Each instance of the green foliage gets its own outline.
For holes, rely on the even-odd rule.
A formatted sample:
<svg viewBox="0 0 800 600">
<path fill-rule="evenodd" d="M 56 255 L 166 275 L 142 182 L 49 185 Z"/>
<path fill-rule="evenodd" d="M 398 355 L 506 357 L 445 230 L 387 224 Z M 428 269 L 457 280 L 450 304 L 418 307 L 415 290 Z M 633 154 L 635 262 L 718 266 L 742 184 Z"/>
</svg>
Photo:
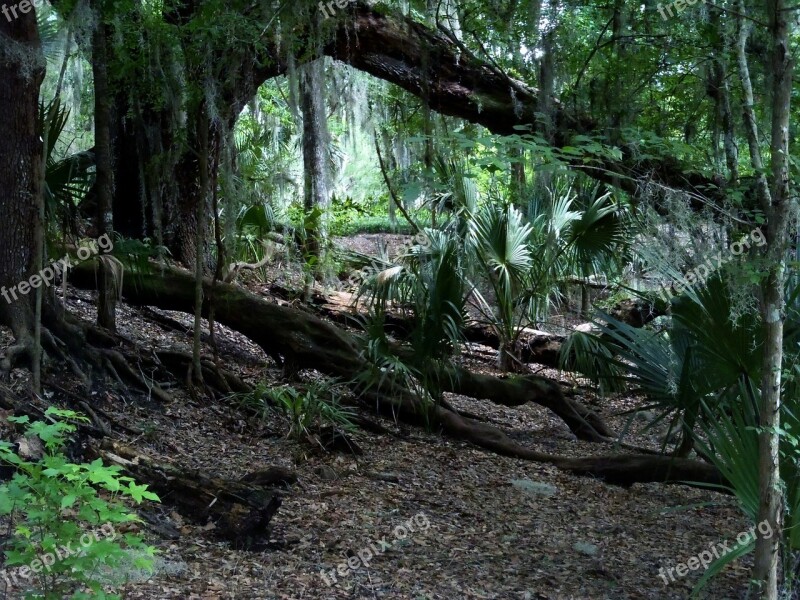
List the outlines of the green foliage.
<svg viewBox="0 0 800 600">
<path fill-rule="evenodd" d="M 465 304 L 466 292 L 458 238 L 449 233 L 429 229 L 415 238 L 418 243 L 409 247 L 405 254 L 398 257 L 397 264 L 386 264 L 386 268 L 367 277 L 359 292 L 369 303 L 378 318 L 382 319 L 392 307 L 396 306 L 414 315 L 414 326 L 407 338 L 415 355 L 422 364 L 430 360 L 440 360 L 452 355 L 460 340 L 465 318 Z"/>
<path fill-rule="evenodd" d="M 46 140 L 45 146 L 47 153 L 45 181 L 45 204 L 49 217 L 62 216 L 71 224 L 77 218 L 76 207 L 88 191 L 94 179 L 94 154 L 88 151 L 75 153 L 60 159 L 56 158 L 56 149 L 59 139 L 63 134 L 69 118 L 69 111 L 63 106 L 57 97 L 47 104 L 40 102 L 39 107 L 37 128 L 41 137 Z"/>
<path fill-rule="evenodd" d="M 382 270 L 377 270 L 366 277 L 359 290 L 358 298 L 363 298 L 371 308 L 370 317 L 365 326 L 367 337 L 364 353 L 365 368 L 359 379 L 364 387 L 377 391 L 385 388 L 390 393 L 393 385 L 401 385 L 404 389 L 414 391 L 425 405 L 430 407 L 441 398 L 441 386 L 438 378 L 459 348 L 466 318 L 466 300 L 469 290 L 464 271 L 462 245 L 459 237 L 452 232 L 427 229 L 415 237 L 416 244 L 410 246 L 393 264 L 386 262 Z M 397 350 L 387 337 L 384 325 L 388 314 L 394 308 L 413 315 L 411 330 L 405 334 L 403 347 Z"/>
<path fill-rule="evenodd" d="M 274 214 L 270 205 L 266 203 L 257 203 L 247 207 L 243 206 L 236 221 L 236 230 L 241 234 L 251 233 L 259 237 L 263 237 L 268 232 L 275 230 L 276 226 Z"/>
<path fill-rule="evenodd" d="M 166 247 L 154 245 L 151 239 L 147 238 L 142 240 L 126 238 L 116 236 L 112 253 L 112 255 L 120 261 L 124 267 L 126 271 L 133 273 L 134 275 L 148 271 L 150 260 L 170 253 Z"/>
<path fill-rule="evenodd" d="M 496 311 L 492 311 L 489 301 L 476 289 L 474 293 L 479 302 L 483 315 L 493 327 L 501 341 L 500 362 L 502 368 L 508 368 L 515 355 L 514 349 L 527 315 L 525 310 L 519 310 L 522 296 L 527 293 L 534 264 L 533 253 L 530 243 L 533 228 L 529 223 L 525 223 L 519 210 L 512 206 L 504 207 L 488 205 L 480 210 L 470 222 L 468 242 L 481 268 L 481 273 L 491 285 Z"/>
<path fill-rule="evenodd" d="M 701 426 L 702 435 L 696 435 L 696 441 L 700 452 L 707 456 L 729 483 L 728 490 L 736 496 L 740 507 L 752 524 L 757 522 L 759 507 L 759 433 L 764 430 L 758 426 L 758 405 L 760 398 L 759 382 L 744 377 L 739 386 L 737 401 L 726 411 L 720 411 L 705 402 L 703 408 L 708 416 Z M 785 502 L 783 524 L 785 587 L 792 588 L 796 576 L 792 569 L 793 556 L 800 548 L 800 439 L 800 388 L 788 372 L 788 381 L 785 388 L 785 400 L 781 408 L 780 451 L 780 470 Z M 729 563 L 753 550 L 756 542 L 752 540 L 714 561 L 700 579 L 693 590 L 694 597 Z"/>
<path fill-rule="evenodd" d="M 753 313 L 742 316 L 735 324 L 731 319 L 731 296 L 727 281 L 716 275 L 709 279 L 706 286 L 676 299 L 672 306 L 672 322 L 669 330 L 656 331 L 633 327 L 601 312 L 596 323 L 602 334 L 598 337 L 576 333 L 562 351 L 562 360 L 580 360 L 586 375 L 598 382 L 603 382 L 607 389 L 620 390 L 623 383 L 632 384 L 635 390 L 645 395 L 650 403 L 639 410 L 655 410 L 659 412 L 659 420 L 668 419 L 671 428 L 678 427 L 688 439 L 698 419 L 703 417 L 702 404 L 704 398 L 716 395 L 718 408 L 735 402 L 741 378 L 757 380 L 760 366 L 760 329 Z"/>
<path fill-rule="evenodd" d="M 601 337 L 575 333 L 562 351 L 582 364 L 582 370 L 596 381 L 606 381 L 613 387 L 628 382 L 647 397 L 648 403 L 639 410 L 654 409 L 660 412 L 659 420 L 670 419 L 672 427 L 680 427 L 686 440 L 693 440 L 698 451 L 712 462 L 728 482 L 743 511 L 751 522 L 756 522 L 759 504 L 758 414 L 763 346 L 763 331 L 755 312 L 739 314 L 735 320 L 729 279 L 717 272 L 703 287 L 691 289 L 673 301 L 671 327 L 659 332 L 635 328 L 600 312 Z M 800 295 L 800 287 L 789 288 L 784 343 L 784 382 L 780 437 L 781 475 L 786 496 L 785 533 L 787 583 L 791 583 L 791 555 L 800 549 L 800 375 L 800 313 L 797 300 Z M 751 551 L 755 545 L 751 541 L 712 563 L 696 585 L 695 595 L 727 564 Z"/>
<path fill-rule="evenodd" d="M 325 425 L 332 425 L 347 430 L 352 430 L 354 426 L 352 420 L 354 413 L 340 404 L 339 395 L 335 385 L 324 382 L 312 382 L 302 390 L 286 385 L 265 390 L 266 399 L 288 418 L 290 425 L 289 436 L 299 440 L 308 438 L 309 433 L 320 428 Z"/>
<path fill-rule="evenodd" d="M 101 570 L 132 563 L 138 569 L 150 569 L 155 549 L 144 544 L 139 536 L 127 534 L 119 541 L 113 525 L 139 520 L 118 499 L 127 498 L 138 503 L 145 499 L 158 502 L 158 497 L 129 477 L 120 475 L 121 467 L 103 465 L 100 458 L 88 464 L 72 464 L 64 454 L 68 435 L 77 429 L 68 421 L 88 421 L 77 413 L 50 407 L 45 414 L 47 421 L 30 422 L 28 417 L 8 417 L 9 421 L 26 427 L 26 440 L 39 439 L 44 445 L 44 456 L 39 461 L 27 460 L 16 453 L 10 443 L 0 440 L 0 461 L 14 468 L 15 472 L 11 480 L 0 485 L 0 514 L 11 519 L 13 534 L 5 548 L 6 567 L 32 568 L 26 597 L 59 600 L 66 598 L 119 598 L 104 592 Z"/>
<path fill-rule="evenodd" d="M 470 220 L 467 244 L 478 266 L 478 276 L 489 283 L 493 295 L 487 299 L 476 286 L 474 294 L 483 318 L 496 332 L 502 344 L 500 365 L 507 368 L 515 357 L 517 341 L 524 327 L 544 320 L 554 302 L 558 301 L 561 286 L 573 276 L 585 277 L 604 270 L 616 260 L 627 239 L 623 216 L 619 208 L 610 201 L 610 193 L 599 195 L 595 189 L 593 199 L 583 211 L 576 204 L 578 197 L 568 189 L 547 206 L 541 197 L 530 204 L 529 222 L 525 222 L 521 212 L 513 206 L 502 207 L 490 204 L 481 208 Z"/>
</svg>

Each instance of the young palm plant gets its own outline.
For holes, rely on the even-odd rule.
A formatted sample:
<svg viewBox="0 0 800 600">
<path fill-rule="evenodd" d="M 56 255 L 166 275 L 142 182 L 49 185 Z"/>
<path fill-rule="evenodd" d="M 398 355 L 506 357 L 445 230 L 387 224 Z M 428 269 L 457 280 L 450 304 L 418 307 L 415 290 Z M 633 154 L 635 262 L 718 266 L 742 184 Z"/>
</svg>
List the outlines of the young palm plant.
<svg viewBox="0 0 800 600">
<path fill-rule="evenodd" d="M 530 208 L 531 223 L 525 222 L 521 213 L 514 207 L 483 206 L 471 219 L 467 244 L 477 268 L 479 279 L 487 282 L 492 293 L 487 299 L 476 286 L 472 295 L 484 321 L 494 330 L 500 341 L 498 364 L 501 369 L 507 370 L 519 363 L 517 356 L 518 340 L 525 328 L 545 320 L 552 304 L 558 301 L 561 286 L 575 276 L 585 277 L 598 272 L 615 259 L 618 250 L 626 244 L 626 231 L 620 209 L 612 202 L 610 193 L 598 197 L 584 210 L 575 210 L 576 196 L 569 191 L 561 195 L 549 206 L 533 202 Z"/>
<path fill-rule="evenodd" d="M 468 244 L 482 273 L 491 288 L 494 311 L 477 286 L 473 290 L 473 296 L 483 317 L 494 330 L 499 340 L 498 366 L 506 372 L 512 367 L 517 356 L 516 345 L 530 311 L 518 309 L 531 284 L 534 267 L 533 249 L 531 244 L 532 226 L 524 222 L 521 212 L 514 206 L 487 205 L 477 212 L 470 222 Z"/>
<path fill-rule="evenodd" d="M 389 383 L 400 383 L 407 389 L 415 390 L 423 401 L 434 403 L 440 401 L 442 394 L 438 378 L 449 360 L 457 351 L 463 335 L 467 289 L 464 274 L 460 239 L 450 229 L 443 231 L 426 229 L 424 243 L 413 246 L 392 265 L 365 279 L 357 297 L 366 301 L 371 311 L 371 319 L 366 328 L 368 341 L 365 356 L 368 366 L 363 378 L 367 387 L 378 388 Z M 398 310 L 413 314 L 412 327 L 406 334 L 402 345 L 394 344 L 387 338 L 384 325 L 390 310 Z"/>
<path fill-rule="evenodd" d="M 90 151 L 79 152 L 61 158 L 57 157 L 58 140 L 63 133 L 69 119 L 69 112 L 56 97 L 47 104 L 40 101 L 38 119 L 38 129 L 42 136 L 46 130 L 48 138 L 45 180 L 45 204 L 48 215 L 58 215 L 61 221 L 69 223 L 74 229 L 78 220 L 77 205 L 87 193 L 93 181 L 94 154 Z"/>
<path fill-rule="evenodd" d="M 731 319 L 731 298 L 727 282 L 719 275 L 708 280 L 706 287 L 686 294 L 672 302 L 672 326 L 667 330 L 656 331 L 633 327 L 601 312 L 595 324 L 600 330 L 599 337 L 576 332 L 562 351 L 564 358 L 575 357 L 584 367 L 583 372 L 595 381 L 605 383 L 609 388 L 620 389 L 623 383 L 631 384 L 634 390 L 646 396 L 648 403 L 637 410 L 654 410 L 659 414 L 650 426 L 667 420 L 671 432 L 674 428 L 681 432 L 681 442 L 676 451 L 680 455 L 687 455 L 693 447 L 693 432 L 699 418 L 703 418 L 702 401 L 718 395 L 720 399 L 715 405 L 721 408 L 720 402 L 729 396 L 719 393 L 737 389 L 741 378 L 758 376 L 760 330 L 753 314 L 743 314 L 735 324 Z"/>
</svg>

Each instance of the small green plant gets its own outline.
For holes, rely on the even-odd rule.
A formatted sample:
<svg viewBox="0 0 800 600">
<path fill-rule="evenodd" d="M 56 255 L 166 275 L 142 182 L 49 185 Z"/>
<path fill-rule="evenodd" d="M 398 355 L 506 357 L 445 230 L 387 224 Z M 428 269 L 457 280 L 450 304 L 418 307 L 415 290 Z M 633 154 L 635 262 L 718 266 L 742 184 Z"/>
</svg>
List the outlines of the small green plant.
<svg viewBox="0 0 800 600">
<path fill-rule="evenodd" d="M 251 391 L 240 393 L 235 393 L 228 397 L 239 409 L 251 414 L 262 421 L 266 420 L 267 416 L 271 409 L 271 400 L 269 395 L 270 389 L 265 383 L 258 383 Z"/>
<path fill-rule="evenodd" d="M 326 383 L 315 382 L 307 386 L 306 390 L 300 390 L 286 385 L 271 389 L 267 393 L 271 403 L 284 413 L 290 421 L 290 427 L 289 436 L 298 439 L 303 439 L 314 429 L 327 425 L 332 425 L 351 431 L 354 427 L 352 422 L 353 412 L 341 406 L 334 386 Z"/>
<path fill-rule="evenodd" d="M 145 544 L 138 535 L 126 534 L 120 540 L 113 525 L 139 520 L 116 497 L 127 497 L 139 503 L 144 499 L 159 501 L 158 497 L 131 478 L 120 474 L 119 466 L 105 466 L 100 459 L 87 464 L 71 464 L 64 453 L 67 436 L 77 428 L 70 421 L 89 421 L 76 412 L 50 407 L 45 414 L 47 421 L 30 422 L 28 417 L 7 417 L 10 422 L 25 426 L 25 441 L 31 444 L 43 443 L 44 451 L 41 460 L 30 460 L 19 455 L 10 442 L 0 440 L 0 463 L 10 465 L 15 471 L 10 481 L 0 484 L 0 516 L 9 518 L 12 535 L 4 544 L 6 584 L 23 587 L 25 597 L 50 600 L 121 597 L 105 593 L 103 587 L 103 570 L 129 564 L 138 569 L 151 569 L 155 549 Z"/>
</svg>

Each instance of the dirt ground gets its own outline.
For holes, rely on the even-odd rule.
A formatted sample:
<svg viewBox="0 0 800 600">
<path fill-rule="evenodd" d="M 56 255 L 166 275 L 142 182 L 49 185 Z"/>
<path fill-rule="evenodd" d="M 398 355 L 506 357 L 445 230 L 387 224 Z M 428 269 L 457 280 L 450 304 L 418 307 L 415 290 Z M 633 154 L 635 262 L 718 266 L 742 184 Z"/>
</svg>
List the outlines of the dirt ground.
<svg viewBox="0 0 800 600">
<path fill-rule="evenodd" d="M 448 599 L 686 599 L 701 573 L 698 569 L 667 583 L 658 570 L 673 568 L 718 543 L 731 542 L 747 525 L 733 497 L 679 485 L 637 484 L 625 489 L 563 472 L 552 466 L 498 456 L 433 432 L 379 419 L 389 432 L 382 435 L 358 431 L 353 435 L 364 455 L 326 454 L 286 437 L 286 423 L 278 417 L 264 421 L 247 418 L 233 400 L 195 401 L 175 387 L 173 404 L 161 405 L 142 396 L 107 392 L 91 397 L 91 404 L 113 415 L 118 422 L 146 432 L 138 436 L 117 434 L 144 454 L 231 478 L 274 464 L 294 469 L 300 480 L 283 493 L 283 504 L 275 517 L 269 550 L 258 552 L 239 551 L 215 539 L 213 524 L 191 522 L 164 502 L 146 509 L 181 533 L 176 539 L 159 539 L 144 523 L 140 529 L 159 551 L 154 573 L 120 569 L 113 576 L 129 579 L 123 597 L 158 600 L 189 599 Z M 515 440 L 539 451 L 570 456 L 586 456 L 613 452 L 613 447 L 578 441 L 561 421 L 537 405 L 512 408 L 451 396 L 447 400 L 505 430 Z M 191 348 L 191 316 L 164 312 L 186 326 L 182 332 L 155 324 L 143 309 L 119 305 L 119 332 L 149 348 Z M 280 372 L 258 347 L 239 334 L 219 326 L 221 359 L 247 382 L 280 382 Z M 637 399 L 623 396 L 600 399 L 571 376 L 545 371 L 576 390 L 579 399 L 599 411 L 619 432 L 628 420 L 619 413 L 634 406 Z M 749 563 L 743 559 L 728 567 L 701 596 L 718 600 L 744 598 Z M 78 314 L 93 317 L 92 295 L 70 289 L 67 305 Z M 465 360 L 481 370 L 492 371 L 490 349 L 465 348 Z M 636 421 L 629 442 L 656 448 L 659 441 Z M 24 387 L 27 375 L 16 370 L 10 386 Z M 7 330 L 0 343 L 10 342 Z"/>
</svg>

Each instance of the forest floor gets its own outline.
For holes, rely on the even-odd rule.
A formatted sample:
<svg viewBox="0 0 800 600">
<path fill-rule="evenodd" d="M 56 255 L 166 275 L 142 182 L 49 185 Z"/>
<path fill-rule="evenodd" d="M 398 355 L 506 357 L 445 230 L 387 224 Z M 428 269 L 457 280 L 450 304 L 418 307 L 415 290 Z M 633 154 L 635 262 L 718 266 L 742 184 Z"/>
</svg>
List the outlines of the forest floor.
<svg viewBox="0 0 800 600">
<path fill-rule="evenodd" d="M 283 504 L 274 518 L 269 550 L 257 552 L 240 551 L 214 538 L 213 524 L 190 523 L 166 503 L 147 508 L 180 533 L 175 539 L 162 539 L 143 523 L 142 532 L 159 551 L 154 573 L 116 571 L 115 576 L 131 578 L 122 597 L 134 599 L 426 599 L 686 599 L 701 573 L 696 570 L 667 583 L 659 574 L 724 541 L 730 544 L 747 525 L 733 497 L 680 485 L 636 484 L 626 489 L 566 473 L 552 466 L 498 456 L 441 435 L 376 417 L 389 431 L 382 435 L 357 430 L 352 436 L 364 452 L 361 456 L 325 453 L 286 437 L 287 425 L 278 415 L 265 421 L 246 416 L 232 399 L 194 401 L 181 387 L 173 388 L 174 402 L 166 406 L 138 394 L 104 390 L 92 396 L 90 404 L 112 415 L 117 422 L 145 432 L 141 435 L 114 434 L 143 454 L 232 479 L 261 468 L 277 464 L 297 472 L 300 480 L 283 492 Z M 515 440 L 539 451 L 576 457 L 612 453 L 613 447 L 578 441 L 560 420 L 538 405 L 509 408 L 450 395 L 451 403 L 503 429 Z M 153 322 L 150 311 L 121 304 L 118 309 L 119 332 L 147 348 L 191 350 L 192 320 L 189 315 L 161 312 L 183 325 L 182 330 Z M 218 325 L 220 356 L 225 366 L 250 383 L 282 384 L 280 368 L 246 337 Z M 629 420 L 621 413 L 637 405 L 637 399 L 622 395 L 601 399 L 574 377 L 543 369 L 539 373 L 557 378 L 621 432 Z M 749 566 L 747 559 L 736 562 L 711 584 L 702 597 L 724 600 L 744 597 Z M 67 306 L 78 315 L 94 318 L 93 295 L 69 288 Z M 490 348 L 466 348 L 464 359 L 474 368 L 493 373 Z M 656 449 L 659 441 L 636 420 L 626 441 Z M 25 373 L 14 371 L 11 387 L 25 386 Z M 350 558 L 351 566 L 341 567 L 334 583 L 331 571 Z M 8 331 L 3 333 L 0 345 L 10 343 Z M 69 388 L 69 376 L 64 373 L 60 384 Z M 303 372 L 302 377 L 317 378 L 317 373 Z M 250 285 L 256 293 L 268 286 Z"/>
</svg>

